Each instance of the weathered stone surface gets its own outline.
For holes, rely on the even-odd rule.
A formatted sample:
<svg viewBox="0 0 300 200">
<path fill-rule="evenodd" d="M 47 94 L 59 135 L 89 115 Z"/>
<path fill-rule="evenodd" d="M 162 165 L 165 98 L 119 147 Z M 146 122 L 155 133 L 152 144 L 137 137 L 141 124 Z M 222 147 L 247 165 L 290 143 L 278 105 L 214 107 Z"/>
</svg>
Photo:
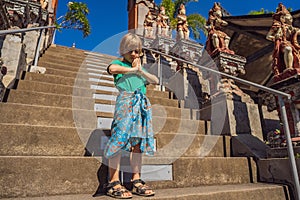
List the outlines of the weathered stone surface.
<svg viewBox="0 0 300 200">
<path fill-rule="evenodd" d="M 227 99 L 224 96 L 223 101 L 220 101 L 212 102 L 212 105 L 204 107 L 205 108 L 201 109 L 199 115 L 200 119 L 208 120 L 211 119 L 212 134 L 229 134 L 233 135 L 240 134 L 251 134 L 263 140 L 259 113 L 258 111 L 258 107 L 256 104 L 248 103 Z"/>
<path fill-rule="evenodd" d="M 272 199 L 276 200 L 289 199 L 289 196 L 285 192 L 285 188 L 279 185 L 261 184 L 246 184 L 234 185 L 230 185 L 218 185 L 204 186 L 185 188 L 156 189 L 155 191 L 156 193 L 154 197 L 151 197 L 151 199 L 156 200 L 174 200 L 175 198 L 178 200 L 215 200 L 220 199 L 225 200 L 234 200 L 247 199 L 264 200 L 269 198 L 272 193 Z M 22 198 L 2 199 L 5 200 L 84 200 L 93 200 L 96 198 L 89 194 L 67 195 L 40 197 L 26 198 Z M 96 199 L 102 200 L 106 200 L 109 198 L 107 196 L 99 194 Z M 134 195 L 133 199 L 140 199 L 140 197 Z"/>
<path fill-rule="evenodd" d="M 1 51 L 1 56 L 3 60 L 4 64 L 8 69 L 6 76 L 3 78 L 3 82 L 6 87 L 9 86 L 16 77 L 19 77 L 20 73 L 26 68 L 26 62 L 25 57 L 24 46 L 21 41 L 21 36 L 19 35 L 7 35 L 5 38 Z"/>
<path fill-rule="evenodd" d="M 23 157 L 14 156 L 16 157 L 0 156 L 1 163 L 0 170 L 0 190 L 1 198 L 8 197 L 44 196 L 49 195 L 85 193 L 91 193 L 96 191 L 98 184 L 97 171 L 100 167 L 100 163 L 96 158 L 73 157 L 54 157 L 22 156 Z"/>
<path fill-rule="evenodd" d="M 89 199 L 84 195 L 67 196 L 70 194 L 91 194 L 95 193 L 99 184 L 98 178 L 103 182 L 107 177 L 107 171 L 103 170 L 104 166 L 99 162 L 104 161 L 100 158 L 83 157 L 82 155 L 98 155 L 101 142 L 98 136 L 104 136 L 105 132 L 97 135 L 96 130 L 87 128 L 91 125 L 96 126 L 96 115 L 91 102 L 80 104 L 80 99 L 86 100 L 85 95 L 91 98 L 94 93 L 116 96 L 116 93 L 109 84 L 99 84 L 102 89 L 89 90 L 83 85 L 78 86 L 75 93 L 72 84 L 75 72 L 65 63 L 56 68 L 49 65 L 53 75 L 31 74 L 20 81 L 16 91 L 12 90 L 8 102 L 0 104 L 0 112 L 6 114 L 0 116 L 2 130 L 0 130 L 0 163 L 0 198 L 15 197 L 38 196 L 45 196 L 45 198 L 80 199 Z M 256 183 L 256 168 L 251 158 L 231 158 L 230 136 L 207 136 L 209 123 L 208 121 L 197 120 L 195 111 L 178 109 L 178 101 L 172 99 L 170 103 L 162 103 L 172 97 L 172 93 L 156 91 L 149 86 L 147 95 L 154 104 L 164 104 L 163 109 L 158 106 L 153 120 L 159 152 L 153 157 L 143 157 L 143 165 L 172 165 L 174 181 L 153 181 L 147 182 L 158 192 L 154 199 L 197 199 L 201 198 L 220 199 L 224 197 L 241 199 L 265 197 L 267 193 L 276 195 L 273 199 L 284 198 L 283 187 L 261 185 Z M 60 47 L 51 47 L 52 55 L 57 51 L 61 55 L 72 55 L 77 56 L 76 50 Z M 71 97 L 76 97 L 78 101 L 78 106 L 83 105 L 85 109 L 71 109 Z M 88 55 L 94 59 L 103 59 L 103 55 Z M 178 194 L 171 189 L 166 189 L 175 187 Z M 168 115 L 163 117 L 164 109 Z M 84 129 L 76 129 L 76 127 L 87 127 Z M 86 153 L 85 147 L 91 151 Z M 177 187 L 187 187 L 181 190 Z M 58 79 L 52 82 L 51 78 Z M 78 55 L 83 52 L 78 50 Z M 171 143 L 170 148 L 165 148 Z M 185 193 L 179 191 L 190 191 Z M 104 59 L 106 63 L 108 59 Z M 68 73 L 72 75 L 68 77 Z M 106 90 L 102 90 L 105 86 Z"/>
</svg>

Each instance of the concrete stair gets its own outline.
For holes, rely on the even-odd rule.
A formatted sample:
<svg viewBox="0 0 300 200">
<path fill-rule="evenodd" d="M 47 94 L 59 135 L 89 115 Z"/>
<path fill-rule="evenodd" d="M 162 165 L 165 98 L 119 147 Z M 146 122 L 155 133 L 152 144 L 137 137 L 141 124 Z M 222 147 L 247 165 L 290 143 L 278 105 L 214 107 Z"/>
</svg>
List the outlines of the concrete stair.
<svg viewBox="0 0 300 200">
<path fill-rule="evenodd" d="M 7 102 L 0 103 L 0 112 L 6 114 L 0 115 L 1 128 L 0 133 L 0 198 L 51 199 L 91 199 L 94 193 L 100 194 L 99 189 L 106 178 L 107 167 L 102 163 L 107 162 L 102 157 L 104 140 L 109 134 L 109 125 L 112 119 L 114 103 L 118 92 L 113 86 L 113 79 L 105 71 L 108 64 L 115 57 L 59 46 L 52 46 L 41 57 L 38 65 L 47 69 L 45 74 L 38 74 L 26 72 L 24 79 L 20 80 L 17 89 L 9 91 Z M 155 157 L 143 157 L 143 165 L 150 167 L 169 167 L 172 181 L 155 176 L 157 180 L 148 181 L 149 185 L 155 188 L 157 195 L 149 199 L 262 199 L 268 197 L 274 199 L 287 199 L 288 195 L 284 186 L 257 183 L 257 171 L 255 162 L 251 158 L 241 157 L 231 157 L 231 141 L 229 136 L 219 136 L 209 135 L 209 122 L 197 120 L 193 110 L 180 108 L 177 99 L 171 99 L 172 95 L 168 92 L 157 91 L 154 87 L 148 87 L 147 95 L 153 106 L 153 122 L 155 134 L 157 151 Z M 146 177 L 154 176 L 151 171 Z M 107 199 L 100 196 L 95 199 Z"/>
<path fill-rule="evenodd" d="M 155 200 L 175 200 L 173 199 L 182 200 L 210 200 L 215 199 L 230 200 L 234 199 L 257 200 L 265 200 L 269 198 L 272 193 L 272 199 L 277 200 L 282 200 L 282 196 L 284 196 L 286 192 L 286 188 L 282 186 L 278 185 L 272 185 L 274 186 L 263 184 L 240 184 L 238 185 L 226 185 L 218 186 L 214 185 L 210 186 L 204 186 L 185 188 L 156 189 L 155 191 L 156 193 L 154 197 L 149 197 L 146 199 Z M 76 195 L 72 195 L 52 196 L 42 197 L 20 198 L 16 198 L 2 199 L 5 200 L 93 200 L 97 199 L 102 200 L 113 199 L 106 196 L 102 196 L 94 197 L 89 194 L 80 194 Z M 134 195 L 132 199 L 141 199 L 141 197 Z"/>
</svg>

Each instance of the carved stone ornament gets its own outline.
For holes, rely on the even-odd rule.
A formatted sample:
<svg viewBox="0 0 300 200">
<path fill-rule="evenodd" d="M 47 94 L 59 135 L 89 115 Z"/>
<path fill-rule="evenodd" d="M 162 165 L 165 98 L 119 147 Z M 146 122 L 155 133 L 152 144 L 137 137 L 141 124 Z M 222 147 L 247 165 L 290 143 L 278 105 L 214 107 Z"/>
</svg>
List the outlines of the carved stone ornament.
<svg viewBox="0 0 300 200">
<path fill-rule="evenodd" d="M 230 75 L 236 76 L 245 74 L 245 70 L 244 67 L 246 63 L 246 59 L 245 57 L 233 54 L 231 54 L 224 52 L 218 52 L 213 58 L 214 61 L 218 67 L 219 71 L 223 72 Z"/>
<path fill-rule="evenodd" d="M 157 36 L 151 45 L 152 48 L 155 49 L 162 51 L 162 52 L 169 53 L 170 49 L 172 49 L 175 43 L 175 41 L 170 38 Z"/>
<path fill-rule="evenodd" d="M 197 63 L 201 57 L 202 55 L 203 44 L 202 46 L 201 44 L 188 40 L 183 40 L 185 39 L 177 41 L 173 48 L 171 49 L 171 53 L 174 55 L 189 61 Z"/>
</svg>

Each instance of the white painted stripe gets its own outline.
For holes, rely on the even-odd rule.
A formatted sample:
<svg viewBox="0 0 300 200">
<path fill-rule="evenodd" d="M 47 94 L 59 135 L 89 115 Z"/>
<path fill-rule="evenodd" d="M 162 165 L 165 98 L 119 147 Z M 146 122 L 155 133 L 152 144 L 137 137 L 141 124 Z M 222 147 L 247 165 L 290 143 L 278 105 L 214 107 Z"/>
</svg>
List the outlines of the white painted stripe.
<svg viewBox="0 0 300 200">
<path fill-rule="evenodd" d="M 115 105 L 105 104 L 95 104 L 94 106 L 94 110 L 97 111 L 112 113 L 114 113 L 115 107 Z"/>
<path fill-rule="evenodd" d="M 87 68 L 88 71 L 97 72 L 101 72 L 99 73 L 104 72 L 106 72 L 106 68 L 101 68 L 103 69 L 99 68 L 97 69 L 95 68 Z"/>
<path fill-rule="evenodd" d="M 110 75 L 102 74 L 92 73 L 88 73 L 88 75 L 93 76 L 99 77 L 99 79 L 102 77 L 111 78 L 114 76 Z"/>
<path fill-rule="evenodd" d="M 101 90 L 114 92 L 118 92 L 118 90 L 114 87 L 101 86 L 91 85 L 91 89 Z"/>
<path fill-rule="evenodd" d="M 141 171 L 141 177 L 143 180 L 150 181 L 156 181 L 169 180 L 173 180 L 172 169 L 172 165 L 143 165 Z"/>
<path fill-rule="evenodd" d="M 90 60 L 85 60 L 86 63 L 93 64 L 98 64 L 96 65 L 100 64 L 104 65 L 105 64 L 106 65 L 112 61 L 110 60 L 106 60 L 108 61 L 101 59 L 88 59 Z"/>
<path fill-rule="evenodd" d="M 112 118 L 104 118 L 98 117 L 98 122 L 97 126 L 99 126 L 96 128 L 105 129 L 111 129 L 111 124 L 113 120 Z"/>
<path fill-rule="evenodd" d="M 88 58 L 90 59 L 85 59 L 85 62 L 94 63 L 100 64 L 98 63 L 106 64 L 110 63 L 113 59 L 104 60 L 103 58 Z"/>
<path fill-rule="evenodd" d="M 115 101 L 117 97 L 118 96 L 103 94 L 93 94 L 93 98 L 96 99 L 108 100 Z"/>
<path fill-rule="evenodd" d="M 112 84 L 115 82 L 112 80 L 101 79 L 101 77 L 99 78 L 89 78 L 89 81 L 101 83 L 108 83 Z"/>
<path fill-rule="evenodd" d="M 99 68 L 105 68 L 110 64 L 108 63 L 96 63 L 98 64 L 87 63 L 86 66 L 94 67 Z"/>
</svg>

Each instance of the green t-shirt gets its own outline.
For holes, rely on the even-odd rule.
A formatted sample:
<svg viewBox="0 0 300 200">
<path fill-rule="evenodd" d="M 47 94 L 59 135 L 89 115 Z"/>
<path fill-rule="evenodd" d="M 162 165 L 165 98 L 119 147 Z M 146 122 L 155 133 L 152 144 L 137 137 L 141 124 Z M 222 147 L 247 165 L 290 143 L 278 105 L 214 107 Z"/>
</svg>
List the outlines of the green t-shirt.
<svg viewBox="0 0 300 200">
<path fill-rule="evenodd" d="M 129 74 L 114 74 L 114 81 L 116 88 L 120 91 L 134 92 L 135 91 L 138 89 L 140 89 L 143 94 L 146 94 L 146 88 L 147 80 L 141 76 L 140 76 L 136 74 L 132 74 L 128 73 Z M 109 65 L 114 64 L 129 68 L 132 68 L 131 63 L 120 61 L 122 60 L 114 60 Z M 145 71 L 146 71 L 144 68 L 142 69 Z"/>
</svg>

